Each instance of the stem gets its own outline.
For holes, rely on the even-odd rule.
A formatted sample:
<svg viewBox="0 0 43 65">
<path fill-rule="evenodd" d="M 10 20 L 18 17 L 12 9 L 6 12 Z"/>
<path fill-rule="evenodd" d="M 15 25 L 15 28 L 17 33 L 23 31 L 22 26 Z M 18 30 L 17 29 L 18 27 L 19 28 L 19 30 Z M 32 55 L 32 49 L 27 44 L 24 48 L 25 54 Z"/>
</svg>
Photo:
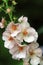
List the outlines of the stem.
<svg viewBox="0 0 43 65">
<path fill-rule="evenodd" d="M 9 13 L 8 14 L 10 19 L 12 22 L 12 12 L 11 12 Z M 7 1 L 6 3 L 6 9 L 9 7 Z"/>
<path fill-rule="evenodd" d="M 8 14 L 9 16 L 11 21 L 12 21 L 12 17 L 10 13 Z"/>
<path fill-rule="evenodd" d="M 6 12 L 2 7 L 1 9 L 6 13 Z"/>
<path fill-rule="evenodd" d="M 8 8 L 8 3 L 6 1 L 6 8 Z"/>
</svg>

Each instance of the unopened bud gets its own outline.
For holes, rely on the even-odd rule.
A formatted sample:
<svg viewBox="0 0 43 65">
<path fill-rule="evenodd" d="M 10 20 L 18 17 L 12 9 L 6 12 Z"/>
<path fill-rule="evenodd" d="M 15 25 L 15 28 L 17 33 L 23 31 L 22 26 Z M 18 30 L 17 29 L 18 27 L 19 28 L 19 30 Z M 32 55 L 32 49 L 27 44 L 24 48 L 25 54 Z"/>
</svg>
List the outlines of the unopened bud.
<svg viewBox="0 0 43 65">
<path fill-rule="evenodd" d="M 9 7 L 7 10 L 7 13 L 10 13 L 11 11 L 11 9 Z"/>
</svg>

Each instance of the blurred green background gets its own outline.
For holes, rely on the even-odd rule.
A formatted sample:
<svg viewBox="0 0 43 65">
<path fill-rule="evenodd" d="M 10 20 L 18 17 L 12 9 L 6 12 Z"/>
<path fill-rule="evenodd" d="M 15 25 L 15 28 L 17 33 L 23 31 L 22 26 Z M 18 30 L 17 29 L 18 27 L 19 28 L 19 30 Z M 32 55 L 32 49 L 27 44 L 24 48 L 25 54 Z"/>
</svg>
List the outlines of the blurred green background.
<svg viewBox="0 0 43 65">
<path fill-rule="evenodd" d="M 18 17 L 22 16 L 23 15 L 28 17 L 28 22 L 29 20 L 30 25 L 36 29 L 39 35 L 37 42 L 38 41 L 41 47 L 42 45 L 43 47 L 43 0 L 16 0 L 17 4 L 18 3 L 15 8 L 16 11 L 14 15 Z M 2 37 L 2 34 L 4 30 L 2 29 L 0 29 L 0 65 L 22 65 L 23 64 L 21 59 L 20 62 L 16 60 L 14 60 L 12 59 L 10 53 L 9 55 L 8 49 L 4 48 L 4 44 L 1 37 Z M 3 15 L 3 11 L 1 14 L 0 12 L 0 19 L 1 21 L 1 16 L 3 16 L 6 14 Z M 0 2 L 1 4 L 1 0 Z"/>
</svg>

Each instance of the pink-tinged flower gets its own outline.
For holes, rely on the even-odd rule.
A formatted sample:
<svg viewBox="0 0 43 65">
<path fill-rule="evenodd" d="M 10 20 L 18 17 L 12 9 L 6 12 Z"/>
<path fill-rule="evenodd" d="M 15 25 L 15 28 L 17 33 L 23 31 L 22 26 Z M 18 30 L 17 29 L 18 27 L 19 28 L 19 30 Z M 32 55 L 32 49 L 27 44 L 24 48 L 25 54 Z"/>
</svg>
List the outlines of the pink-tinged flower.
<svg viewBox="0 0 43 65">
<path fill-rule="evenodd" d="M 11 49 L 9 51 L 10 54 L 12 54 L 12 58 L 15 59 L 22 59 L 26 58 L 26 45 L 16 44 L 16 46 L 15 46 Z"/>
<path fill-rule="evenodd" d="M 0 28 L 4 28 L 5 27 L 4 23 L 5 25 L 5 19 L 3 17 L 0 23 Z"/>
<path fill-rule="evenodd" d="M 38 49 L 39 46 L 38 43 L 34 43 L 34 42 L 30 44 L 29 45 L 29 49 L 28 49 L 27 50 L 27 54 L 30 59 L 31 59 L 30 62 L 32 65 L 36 65 L 40 64 L 40 59 L 42 56 L 42 51 L 39 47 Z M 27 47 L 28 48 L 28 45 Z"/>
<path fill-rule="evenodd" d="M 29 45 L 29 53 L 30 57 L 34 56 L 41 57 L 42 56 L 42 52 L 41 48 L 37 48 L 40 46 L 39 45 L 36 41 L 34 44 L 34 42 L 30 44 Z"/>
<path fill-rule="evenodd" d="M 29 28 L 22 28 L 20 33 L 17 35 L 17 39 L 21 41 L 22 43 L 23 41 L 23 40 L 28 43 L 35 42 L 37 41 L 38 35 L 35 29 L 31 27 L 27 27 Z"/>
<path fill-rule="evenodd" d="M 20 22 L 19 25 L 19 29 L 21 29 L 21 32 L 17 35 L 17 39 L 21 41 L 22 43 L 24 39 L 25 43 L 26 42 L 30 43 L 34 41 L 36 42 L 38 37 L 38 34 L 34 28 L 30 27 L 30 24 L 28 22 L 28 18 L 26 17 L 21 16 L 18 20 Z"/>
<path fill-rule="evenodd" d="M 9 23 L 6 29 L 6 31 L 8 31 L 11 35 L 12 37 L 16 36 L 20 31 L 18 22 L 17 24 L 14 24 L 14 22 L 10 22 L 12 23 Z"/>
<path fill-rule="evenodd" d="M 2 38 L 5 42 L 4 41 L 4 46 L 9 49 L 13 48 L 14 44 L 18 43 L 18 41 L 15 36 L 20 32 L 19 27 L 18 29 L 19 25 L 18 24 L 14 24 L 12 21 L 11 23 L 9 23 L 4 33 L 3 34 Z"/>
<path fill-rule="evenodd" d="M 14 47 L 16 43 L 20 42 L 15 39 L 17 38 L 13 38 L 9 32 L 5 31 L 3 34 L 2 38 L 5 42 L 4 43 L 4 47 L 10 49 Z"/>
</svg>

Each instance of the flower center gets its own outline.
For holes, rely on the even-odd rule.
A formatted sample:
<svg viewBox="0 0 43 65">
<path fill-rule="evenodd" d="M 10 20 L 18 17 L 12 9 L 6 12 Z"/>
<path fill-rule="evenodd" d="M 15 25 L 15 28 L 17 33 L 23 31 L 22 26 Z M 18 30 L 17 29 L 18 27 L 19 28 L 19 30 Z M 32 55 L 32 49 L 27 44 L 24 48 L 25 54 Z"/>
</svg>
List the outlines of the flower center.
<svg viewBox="0 0 43 65">
<path fill-rule="evenodd" d="M 17 25 L 12 25 L 11 29 L 12 27 L 12 30 L 17 30 Z"/>
<path fill-rule="evenodd" d="M 31 56 L 34 55 L 33 49 L 32 51 L 29 51 L 29 52 Z"/>
<path fill-rule="evenodd" d="M 13 37 L 9 37 L 8 41 L 9 40 L 10 41 L 14 40 Z"/>
<path fill-rule="evenodd" d="M 21 52 L 23 49 L 24 48 L 19 46 L 19 51 Z"/>
<path fill-rule="evenodd" d="M 23 32 L 24 37 L 25 36 L 29 33 L 25 30 Z"/>
</svg>

